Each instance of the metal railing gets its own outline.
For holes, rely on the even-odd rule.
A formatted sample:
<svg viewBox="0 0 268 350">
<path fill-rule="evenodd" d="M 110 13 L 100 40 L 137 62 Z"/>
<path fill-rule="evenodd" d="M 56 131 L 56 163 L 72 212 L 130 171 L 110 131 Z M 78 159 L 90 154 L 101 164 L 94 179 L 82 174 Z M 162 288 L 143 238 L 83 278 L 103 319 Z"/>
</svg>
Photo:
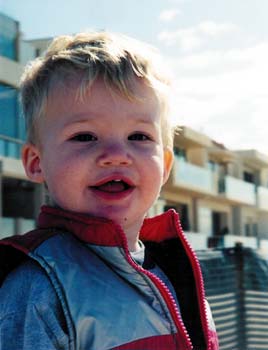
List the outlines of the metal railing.
<svg viewBox="0 0 268 350">
<path fill-rule="evenodd" d="M 238 247 L 221 249 L 201 251 L 197 252 L 203 273 L 205 284 L 207 298 L 210 304 L 218 335 L 220 346 L 220 350 L 259 350 L 268 349 L 268 261 L 255 250 L 250 248 Z"/>
<path fill-rule="evenodd" d="M 16 235 L 18 234 L 22 234 L 31 230 L 35 228 L 36 224 L 34 219 L 28 219 L 20 217 L 0 217 L 0 239 L 10 236 Z"/>
</svg>

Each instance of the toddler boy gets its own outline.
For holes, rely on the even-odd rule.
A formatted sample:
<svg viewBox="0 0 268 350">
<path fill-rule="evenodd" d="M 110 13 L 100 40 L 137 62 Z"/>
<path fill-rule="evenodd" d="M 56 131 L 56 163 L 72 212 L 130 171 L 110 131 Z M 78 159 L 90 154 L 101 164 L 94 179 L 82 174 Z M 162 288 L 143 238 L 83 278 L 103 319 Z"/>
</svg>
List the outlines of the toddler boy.
<svg viewBox="0 0 268 350">
<path fill-rule="evenodd" d="M 26 69 L 21 81 L 21 98 L 28 131 L 28 139 L 22 150 L 22 158 L 27 177 L 37 183 L 44 183 L 50 196 L 50 205 L 42 207 L 37 229 L 23 236 L 8 238 L 1 242 L 2 272 L 2 286 L 0 290 L 0 348 L 4 350 L 46 350 L 50 349 L 79 350 L 137 349 L 142 350 L 213 350 L 218 349 L 216 333 L 205 299 L 203 282 L 198 262 L 181 229 L 177 214 L 173 210 L 150 219 L 145 216 L 157 198 L 163 184 L 167 181 L 173 163 L 172 130 L 168 118 L 168 82 L 155 62 L 152 50 L 145 45 L 127 37 L 102 32 L 59 37 L 52 42 L 44 57 L 36 59 Z"/>
</svg>

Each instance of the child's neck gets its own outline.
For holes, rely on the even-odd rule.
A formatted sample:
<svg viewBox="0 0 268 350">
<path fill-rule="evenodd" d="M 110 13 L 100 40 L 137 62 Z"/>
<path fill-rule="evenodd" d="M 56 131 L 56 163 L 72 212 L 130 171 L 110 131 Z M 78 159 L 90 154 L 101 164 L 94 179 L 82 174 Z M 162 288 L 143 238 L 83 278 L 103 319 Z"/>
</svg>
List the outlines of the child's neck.
<svg viewBox="0 0 268 350">
<path fill-rule="evenodd" d="M 140 225 L 135 225 L 135 227 L 123 227 L 123 229 L 127 239 L 129 251 L 132 252 L 138 251 L 140 249 L 139 240 L 139 235 L 142 224 Z"/>
<path fill-rule="evenodd" d="M 140 247 L 138 239 L 137 239 L 135 243 L 131 244 L 128 242 L 128 244 L 130 252 L 135 252 L 140 250 Z"/>
</svg>

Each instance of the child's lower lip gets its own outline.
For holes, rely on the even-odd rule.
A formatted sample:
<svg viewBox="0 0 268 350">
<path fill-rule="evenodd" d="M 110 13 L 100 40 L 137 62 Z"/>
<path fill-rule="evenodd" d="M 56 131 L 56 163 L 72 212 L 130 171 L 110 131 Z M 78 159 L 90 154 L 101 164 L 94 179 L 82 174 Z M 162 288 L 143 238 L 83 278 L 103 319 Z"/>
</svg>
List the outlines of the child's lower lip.
<svg viewBox="0 0 268 350">
<path fill-rule="evenodd" d="M 121 200 L 125 198 L 131 194 L 134 190 L 136 188 L 132 187 L 131 187 L 123 191 L 117 192 L 108 192 L 99 190 L 95 188 L 91 187 L 90 189 L 94 194 L 94 195 L 106 200 Z"/>
</svg>

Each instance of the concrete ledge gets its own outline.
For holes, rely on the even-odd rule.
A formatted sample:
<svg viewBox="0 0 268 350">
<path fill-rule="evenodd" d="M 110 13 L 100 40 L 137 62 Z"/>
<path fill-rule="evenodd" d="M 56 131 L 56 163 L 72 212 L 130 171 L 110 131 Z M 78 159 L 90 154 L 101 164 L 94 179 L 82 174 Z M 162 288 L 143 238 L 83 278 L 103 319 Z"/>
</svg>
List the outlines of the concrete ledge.
<svg viewBox="0 0 268 350">
<path fill-rule="evenodd" d="M 20 77 L 23 71 L 23 66 L 20 64 L 7 58 L 0 56 L 0 82 L 5 84 L 10 85 L 16 88 L 18 87 Z"/>
<path fill-rule="evenodd" d="M 4 157 L 0 157 L 1 166 L 1 170 L 2 176 L 6 177 L 10 177 L 20 179 L 27 179 L 24 170 L 22 163 L 23 162 L 19 159 L 10 158 Z"/>
</svg>

